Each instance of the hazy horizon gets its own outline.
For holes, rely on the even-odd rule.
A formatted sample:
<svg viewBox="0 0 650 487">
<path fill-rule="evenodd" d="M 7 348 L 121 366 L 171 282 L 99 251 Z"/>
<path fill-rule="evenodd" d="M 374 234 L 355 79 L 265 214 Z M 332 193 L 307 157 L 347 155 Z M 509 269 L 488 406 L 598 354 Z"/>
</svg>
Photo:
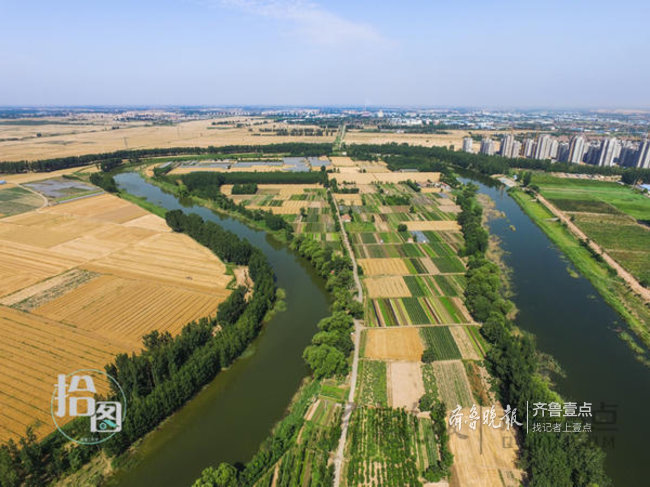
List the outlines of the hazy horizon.
<svg viewBox="0 0 650 487">
<path fill-rule="evenodd" d="M 0 3 L 0 15 L 3 19 L 0 90 L 0 106 L 20 107 L 107 106 L 160 107 L 193 106 L 230 107 L 242 106 L 311 107 L 459 108 L 503 110 L 551 110 L 646 109 L 650 107 L 650 63 L 646 62 L 650 36 L 645 23 L 650 11 L 648 2 L 627 0 L 614 4 L 597 1 L 560 2 L 553 0 L 534 6 L 510 1 L 447 3 L 408 0 L 398 3 L 286 0 L 173 0 L 100 3 L 69 1 L 54 3 L 7 1 Z"/>
</svg>

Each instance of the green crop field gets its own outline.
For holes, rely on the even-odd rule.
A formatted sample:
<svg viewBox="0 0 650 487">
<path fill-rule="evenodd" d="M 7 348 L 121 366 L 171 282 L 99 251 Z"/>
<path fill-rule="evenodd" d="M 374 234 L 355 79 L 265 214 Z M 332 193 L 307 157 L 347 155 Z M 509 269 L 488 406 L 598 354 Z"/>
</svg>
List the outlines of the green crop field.
<svg viewBox="0 0 650 487">
<path fill-rule="evenodd" d="M 328 467 L 330 452 L 335 448 L 340 430 L 340 422 L 341 408 L 331 401 L 322 398 L 310 422 L 306 420 L 300 434 L 300 440 L 290 447 L 282 457 L 277 472 L 276 485 L 284 485 L 318 486 L 332 483 L 332 472 Z M 271 469 L 271 473 L 265 477 L 269 485 L 275 469 Z"/>
<path fill-rule="evenodd" d="M 418 298 L 410 297 L 412 298 L 402 298 L 401 301 L 410 319 L 411 324 L 424 324 L 431 323 L 431 320 L 420 304 Z"/>
<path fill-rule="evenodd" d="M 464 329 L 466 333 L 469 337 L 471 341 L 474 348 L 481 357 L 484 357 L 486 353 L 488 348 L 488 344 L 480 333 L 478 326 L 465 326 Z"/>
<path fill-rule="evenodd" d="M 417 297 L 423 297 L 429 295 L 429 289 L 424 280 L 423 276 L 404 276 L 403 278 L 412 296 Z"/>
<path fill-rule="evenodd" d="M 598 181 L 557 178 L 547 175 L 534 175 L 533 182 L 539 186 L 542 194 L 561 210 L 569 213 L 577 226 L 591 239 L 598 244 L 641 282 L 650 285 L 650 228 L 636 221 L 650 222 L 650 198 L 642 195 L 629 187 L 615 183 Z"/>
<path fill-rule="evenodd" d="M 357 396 L 356 401 L 362 405 L 371 406 L 381 406 L 385 407 L 388 405 L 387 394 L 387 371 L 385 362 L 373 360 L 364 360 L 359 361 L 359 372 L 358 389 L 356 392 Z"/>
<path fill-rule="evenodd" d="M 639 220 L 650 220 L 650 199 L 636 192 L 632 188 L 618 183 L 568 178 L 559 178 L 546 174 L 533 174 L 532 183 L 538 185 L 543 195 L 552 200 L 563 200 L 563 205 L 568 200 L 577 200 L 581 201 L 578 205 L 590 202 L 604 203 L 612 206 L 621 212 Z"/>
<path fill-rule="evenodd" d="M 379 485 L 395 487 L 410 486 L 420 486 L 418 466 L 418 450 L 416 446 L 419 419 L 401 409 L 371 408 L 359 407 L 353 412 L 349 431 L 349 439 L 345 456 L 347 463 L 344 472 L 344 485 L 350 486 L 367 485 Z"/>
<path fill-rule="evenodd" d="M 469 407 L 473 404 L 474 400 L 463 362 L 459 360 L 455 361 L 435 362 L 432 365 L 439 391 L 440 397 L 449 410 L 454 408 L 458 405 L 465 407 Z"/>
<path fill-rule="evenodd" d="M 635 223 L 627 218 L 610 215 L 586 215 L 576 214 L 575 224 L 637 278 L 641 282 L 650 285 L 650 228 Z"/>
<path fill-rule="evenodd" d="M 0 185 L 0 217 L 4 217 L 26 212 L 40 207 L 43 203 L 43 199 L 39 196 L 29 191 L 19 187 L 2 188 Z"/>
<path fill-rule="evenodd" d="M 436 360 L 448 360 L 459 359 L 461 358 L 461 354 L 448 328 L 442 326 L 420 327 L 420 333 L 427 347 L 433 350 Z"/>
<path fill-rule="evenodd" d="M 464 273 L 465 269 L 464 265 L 461 260 L 457 257 L 453 255 L 448 255 L 441 257 L 436 257 L 432 258 L 434 263 L 441 273 Z"/>
</svg>

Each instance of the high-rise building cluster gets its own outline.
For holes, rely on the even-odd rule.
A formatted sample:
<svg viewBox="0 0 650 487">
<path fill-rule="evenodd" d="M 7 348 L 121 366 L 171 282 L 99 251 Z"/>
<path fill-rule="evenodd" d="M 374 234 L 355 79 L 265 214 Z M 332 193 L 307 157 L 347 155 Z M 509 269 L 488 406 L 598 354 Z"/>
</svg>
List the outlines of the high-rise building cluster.
<svg viewBox="0 0 650 487">
<path fill-rule="evenodd" d="M 494 155 L 495 153 L 495 142 L 489 137 L 484 137 L 481 142 L 480 149 L 480 153 L 483 154 L 490 155 Z"/>
<path fill-rule="evenodd" d="M 650 141 L 646 138 L 639 142 L 620 140 L 615 137 L 611 137 L 590 141 L 582 135 L 573 136 L 568 142 L 560 142 L 557 138 L 547 134 L 542 134 L 535 138 L 525 138 L 521 141 L 517 140 L 513 134 L 507 134 L 502 137 L 498 154 L 504 157 L 511 158 L 519 157 L 575 163 L 584 163 L 602 166 L 609 166 L 616 165 L 641 168 L 650 168 Z M 484 137 L 480 144 L 479 153 L 489 155 L 495 154 L 496 142 L 489 137 Z M 466 152 L 473 152 L 473 141 L 470 136 L 463 139 L 462 150 Z"/>
</svg>

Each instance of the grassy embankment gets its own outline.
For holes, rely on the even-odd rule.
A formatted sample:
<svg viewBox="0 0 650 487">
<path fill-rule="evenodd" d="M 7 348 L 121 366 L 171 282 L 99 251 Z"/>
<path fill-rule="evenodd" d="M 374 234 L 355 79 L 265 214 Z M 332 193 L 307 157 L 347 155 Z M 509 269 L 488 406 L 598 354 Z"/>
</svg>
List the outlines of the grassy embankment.
<svg viewBox="0 0 650 487">
<path fill-rule="evenodd" d="M 607 264 L 600 262 L 559 222 L 553 216 L 546 208 L 529 195 L 519 190 L 514 190 L 509 193 L 526 213 L 567 256 L 579 271 L 587 278 L 603 297 L 607 303 L 611 306 L 625 319 L 629 327 L 646 346 L 650 348 L 650 310 L 636 294 L 632 292 Z M 621 331 L 620 336 L 633 350 L 638 360 L 650 367 L 650 357 L 647 349 L 643 348 L 627 331 Z"/>
</svg>

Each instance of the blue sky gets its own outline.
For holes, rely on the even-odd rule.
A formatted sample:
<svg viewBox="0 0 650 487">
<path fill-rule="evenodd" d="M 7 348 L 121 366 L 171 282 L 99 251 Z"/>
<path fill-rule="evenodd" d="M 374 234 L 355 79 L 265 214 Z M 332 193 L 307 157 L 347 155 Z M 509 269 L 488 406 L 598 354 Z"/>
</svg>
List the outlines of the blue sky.
<svg viewBox="0 0 650 487">
<path fill-rule="evenodd" d="M 0 0 L 0 105 L 122 104 L 191 105 L 275 104 L 280 105 L 388 105 L 516 107 L 650 107 L 650 1 L 609 2 L 573 0 L 521 1 L 404 0 L 387 2 L 360 0 L 158 0 L 68 1 Z"/>
</svg>

